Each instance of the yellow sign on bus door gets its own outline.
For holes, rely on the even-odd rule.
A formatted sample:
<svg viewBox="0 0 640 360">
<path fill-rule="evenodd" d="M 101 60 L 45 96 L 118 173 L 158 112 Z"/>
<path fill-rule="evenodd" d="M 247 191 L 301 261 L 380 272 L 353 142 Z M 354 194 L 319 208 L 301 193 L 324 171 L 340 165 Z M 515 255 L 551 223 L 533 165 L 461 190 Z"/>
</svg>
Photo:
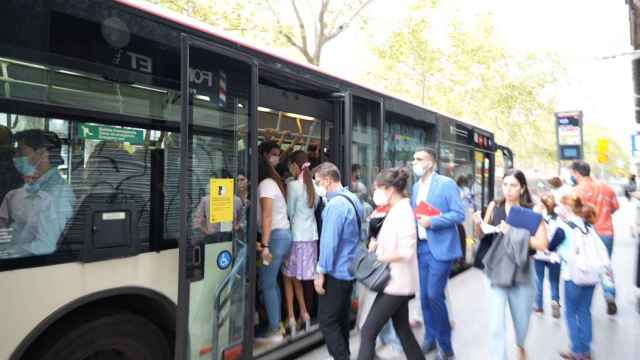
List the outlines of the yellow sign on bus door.
<svg viewBox="0 0 640 360">
<path fill-rule="evenodd" d="M 210 223 L 215 223 L 232 222 L 233 220 L 234 186 L 234 179 L 223 179 L 211 178 L 210 181 Z"/>
</svg>

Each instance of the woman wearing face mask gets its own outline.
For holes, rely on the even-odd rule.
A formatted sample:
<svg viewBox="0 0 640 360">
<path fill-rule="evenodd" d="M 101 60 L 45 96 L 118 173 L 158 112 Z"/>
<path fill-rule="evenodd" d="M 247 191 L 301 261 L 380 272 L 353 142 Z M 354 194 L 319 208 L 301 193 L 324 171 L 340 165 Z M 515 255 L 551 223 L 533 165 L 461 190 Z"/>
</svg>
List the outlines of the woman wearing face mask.
<svg viewBox="0 0 640 360">
<path fill-rule="evenodd" d="M 259 283 L 263 296 L 269 322 L 268 332 L 262 338 L 270 342 L 279 342 L 284 339 L 280 332 L 281 310 L 281 290 L 278 284 L 278 276 L 282 263 L 290 251 L 292 240 L 289 221 L 287 215 L 286 192 L 284 182 L 275 169 L 280 159 L 280 149 L 276 142 L 266 142 L 261 144 L 260 149 L 262 159 L 259 169 L 259 180 L 258 191 L 259 205 L 258 210 L 261 235 L 260 243 L 262 264 L 259 275 Z"/>
<path fill-rule="evenodd" d="M 533 308 L 535 289 L 533 278 L 534 270 L 529 270 L 530 275 L 524 283 L 516 283 L 508 287 L 494 286 L 487 280 L 489 293 L 490 359 L 507 360 L 506 346 L 505 309 L 508 304 L 515 329 L 518 359 L 523 360 L 528 358 L 524 347 L 528 330 L 529 321 Z M 504 234 L 510 228 L 505 222 L 512 207 L 517 206 L 528 208 L 532 208 L 533 204 L 524 173 L 519 170 L 513 169 L 506 172 L 503 178 L 502 187 L 504 198 L 490 203 L 485 214 L 484 222 L 499 227 Z M 546 229 L 543 222 L 541 222 L 534 236 L 529 238 L 529 247 L 538 250 L 546 250 L 548 243 Z M 474 217 L 474 222 L 479 225 L 482 221 L 480 212 L 475 212 Z M 497 237 L 492 246 L 496 246 L 501 239 Z M 530 267 L 530 263 L 524 266 Z"/>
<path fill-rule="evenodd" d="M 361 332 L 361 341 L 358 356 L 358 360 L 373 359 L 375 354 L 375 339 L 388 320 L 392 319 L 394 328 L 401 342 L 403 350 L 409 360 L 425 358 L 410 327 L 408 301 L 415 296 L 418 282 L 417 255 L 416 243 L 417 239 L 415 216 L 406 192 L 410 173 L 402 168 L 386 169 L 378 175 L 375 180 L 376 190 L 374 194 L 374 201 L 378 207 L 389 205 L 389 210 L 375 241 L 370 244 L 370 250 L 375 251 L 379 261 L 389 263 L 391 277 L 385 289 L 377 295 L 363 325 Z"/>
<path fill-rule="evenodd" d="M 292 337 L 297 335 L 297 323 L 294 312 L 294 291 L 300 312 L 300 319 L 304 324 L 305 331 L 309 331 L 311 319 L 306 306 L 302 281 L 313 280 L 318 256 L 317 248 L 318 234 L 314 211 L 319 198 L 315 191 L 307 155 L 304 151 L 297 151 L 292 154 L 289 171 L 294 179 L 288 183 L 287 192 L 287 199 L 288 213 L 291 223 L 293 242 L 291 250 L 284 263 L 283 272 L 285 277 L 284 282 L 288 316 L 288 325 Z"/>
</svg>

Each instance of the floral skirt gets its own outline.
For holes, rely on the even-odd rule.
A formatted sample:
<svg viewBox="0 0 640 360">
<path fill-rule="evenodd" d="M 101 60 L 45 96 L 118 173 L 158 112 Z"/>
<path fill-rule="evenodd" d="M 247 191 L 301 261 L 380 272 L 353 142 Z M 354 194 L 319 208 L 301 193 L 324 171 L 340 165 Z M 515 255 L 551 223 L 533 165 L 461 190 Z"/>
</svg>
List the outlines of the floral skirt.
<svg viewBox="0 0 640 360">
<path fill-rule="evenodd" d="M 296 241 L 292 243 L 290 252 L 287 258 L 285 259 L 282 272 L 285 276 L 298 279 L 299 280 L 313 280 L 317 263 L 318 253 L 318 241 Z"/>
</svg>

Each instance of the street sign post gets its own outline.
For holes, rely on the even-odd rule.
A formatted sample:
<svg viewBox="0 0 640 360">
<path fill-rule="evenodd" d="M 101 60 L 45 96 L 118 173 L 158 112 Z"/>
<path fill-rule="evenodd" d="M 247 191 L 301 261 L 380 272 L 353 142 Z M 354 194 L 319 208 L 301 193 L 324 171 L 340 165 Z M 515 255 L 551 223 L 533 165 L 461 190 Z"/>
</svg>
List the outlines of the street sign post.
<svg viewBox="0 0 640 360">
<path fill-rule="evenodd" d="M 558 149 L 558 173 L 560 173 L 561 163 L 564 160 L 576 160 L 583 159 L 583 134 L 582 123 L 583 115 L 582 111 L 564 111 L 564 112 L 555 112 L 557 141 Z"/>
<path fill-rule="evenodd" d="M 608 154 L 609 144 L 609 140 L 605 138 L 600 138 L 597 142 L 597 153 L 598 163 L 603 164 L 607 164 L 609 161 Z"/>
</svg>

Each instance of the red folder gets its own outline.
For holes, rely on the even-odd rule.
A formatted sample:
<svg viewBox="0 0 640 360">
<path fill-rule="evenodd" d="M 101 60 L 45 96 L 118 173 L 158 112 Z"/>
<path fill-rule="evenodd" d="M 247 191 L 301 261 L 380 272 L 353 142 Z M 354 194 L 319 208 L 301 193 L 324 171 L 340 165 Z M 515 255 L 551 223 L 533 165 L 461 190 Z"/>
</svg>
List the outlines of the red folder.
<svg viewBox="0 0 640 360">
<path fill-rule="evenodd" d="M 440 215 L 441 213 L 438 209 L 423 201 L 421 201 L 418 205 L 415 210 L 416 218 L 418 218 L 422 216 L 434 217 Z"/>
</svg>

